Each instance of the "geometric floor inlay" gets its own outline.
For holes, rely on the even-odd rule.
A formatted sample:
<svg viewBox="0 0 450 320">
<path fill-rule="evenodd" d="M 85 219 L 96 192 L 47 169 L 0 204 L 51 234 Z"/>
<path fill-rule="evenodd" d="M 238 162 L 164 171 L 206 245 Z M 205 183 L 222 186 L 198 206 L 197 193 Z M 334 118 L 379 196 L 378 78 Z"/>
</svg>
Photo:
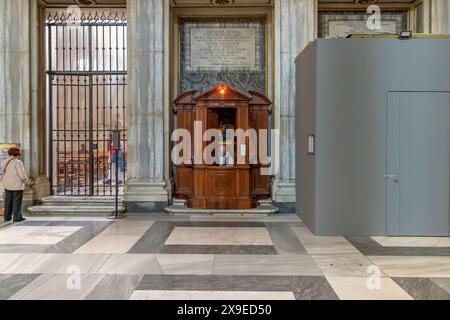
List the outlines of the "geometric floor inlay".
<svg viewBox="0 0 450 320">
<path fill-rule="evenodd" d="M 168 245 L 252 245 L 256 246 L 261 245 L 274 245 L 266 228 L 227 227 L 176 227 L 169 237 L 165 244 Z"/>
<path fill-rule="evenodd" d="M 28 218 L 25 223 L 9 225 L 0 230 L 0 299 L 75 300 L 252 300 L 333 300 L 344 299 L 369 300 L 450 299 L 450 238 L 334 237 L 317 237 L 294 215 L 278 215 L 267 217 L 223 217 L 219 219 L 213 216 L 147 216 L 129 215 L 125 220 L 115 221 L 72 217 Z M 78 273 L 81 288 L 76 290 L 67 286 Z M 377 278 L 369 271 L 379 269 Z"/>
</svg>

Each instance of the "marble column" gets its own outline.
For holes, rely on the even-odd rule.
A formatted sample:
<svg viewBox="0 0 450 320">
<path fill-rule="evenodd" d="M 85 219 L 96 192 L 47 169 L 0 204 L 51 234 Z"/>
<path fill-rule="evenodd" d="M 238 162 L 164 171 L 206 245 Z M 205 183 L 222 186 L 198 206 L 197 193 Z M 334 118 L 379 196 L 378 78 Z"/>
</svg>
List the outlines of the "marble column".
<svg viewBox="0 0 450 320">
<path fill-rule="evenodd" d="M 40 22 L 45 16 L 45 8 L 40 5 L 38 1 L 30 1 L 30 14 L 29 18 L 30 28 L 29 30 L 30 36 L 30 105 L 31 111 L 30 115 L 31 121 L 31 151 L 30 172 L 34 182 L 33 186 L 34 200 L 38 201 L 51 195 L 51 185 L 50 180 L 47 174 L 48 163 L 47 150 L 48 143 L 47 138 L 47 109 L 46 82 L 41 80 L 45 79 L 46 66 L 43 62 L 45 58 L 45 49 L 40 46 L 41 35 L 45 35 L 45 26 Z"/>
<path fill-rule="evenodd" d="M 275 67 L 276 73 L 275 101 L 274 106 L 276 114 L 276 128 L 280 128 L 280 171 L 276 178 L 274 186 L 274 199 L 282 211 L 284 209 L 282 203 L 286 203 L 288 207 L 284 210 L 292 210 L 295 199 L 295 167 L 296 163 L 295 154 L 295 127 L 296 123 L 295 118 L 295 57 L 305 48 L 308 43 L 316 38 L 317 30 L 317 0 L 275 0 L 275 26 L 276 30 L 275 41 L 276 50 L 275 55 L 276 63 Z"/>
<path fill-rule="evenodd" d="M 166 189 L 165 172 L 164 132 L 165 128 L 164 111 L 167 106 L 165 95 L 167 85 L 165 59 L 166 54 L 164 36 L 166 29 L 169 8 L 166 0 L 127 0 L 128 36 L 128 138 L 127 150 L 128 178 L 125 190 L 125 200 L 129 211 L 136 212 L 160 211 L 168 202 L 168 193 Z"/>
<path fill-rule="evenodd" d="M 33 98 L 31 90 L 33 73 L 30 61 L 33 51 L 30 32 L 31 20 L 37 8 L 37 2 L 28 0 L 1 0 L 0 5 L 0 118 L 0 143 L 20 143 L 23 150 L 23 160 L 25 168 L 29 176 L 35 179 L 38 175 L 34 165 L 38 161 L 35 157 L 35 146 L 33 142 L 31 129 L 32 125 L 32 106 Z M 35 189 L 26 188 L 24 202 L 29 205 L 36 197 Z"/>
<path fill-rule="evenodd" d="M 0 3 L 0 142 L 7 143 L 22 143 L 24 150 L 24 161 L 25 167 L 29 172 L 31 167 L 30 124 L 30 50 L 29 27 L 29 0 L 2 0 Z"/>
<path fill-rule="evenodd" d="M 431 0 L 431 32 L 435 34 L 450 34 L 450 0 Z"/>
<path fill-rule="evenodd" d="M 20 143 L 23 149 L 23 161 L 27 173 L 35 182 L 32 189 L 27 189 L 25 195 L 25 202 L 31 202 L 40 199 L 50 194 L 50 182 L 46 176 L 45 163 L 45 99 L 39 101 L 39 25 L 38 21 L 39 11 L 38 1 L 26 0 L 1 0 L 0 5 L 0 134 L 0 143 Z"/>
</svg>

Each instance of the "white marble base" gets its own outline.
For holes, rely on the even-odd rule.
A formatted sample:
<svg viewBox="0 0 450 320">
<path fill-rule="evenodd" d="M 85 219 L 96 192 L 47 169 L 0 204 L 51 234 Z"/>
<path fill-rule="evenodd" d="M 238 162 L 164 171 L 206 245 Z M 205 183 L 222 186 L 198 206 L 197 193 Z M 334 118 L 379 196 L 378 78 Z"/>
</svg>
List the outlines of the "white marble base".
<svg viewBox="0 0 450 320">
<path fill-rule="evenodd" d="M 36 178 L 33 185 L 33 189 L 35 190 L 35 200 L 40 200 L 51 195 L 51 185 L 50 180 L 46 177 L 39 177 L 37 178 Z"/>
<path fill-rule="evenodd" d="M 127 202 L 168 202 L 168 193 L 166 189 L 166 183 L 163 181 L 158 182 L 146 180 L 142 179 L 143 180 L 131 180 L 127 181 L 125 188 L 124 201 Z"/>
<path fill-rule="evenodd" d="M 296 187 L 295 183 L 285 183 L 279 182 L 277 188 L 275 192 L 274 197 L 275 202 L 277 202 L 284 203 L 282 202 L 291 203 L 295 203 L 296 201 Z"/>
</svg>

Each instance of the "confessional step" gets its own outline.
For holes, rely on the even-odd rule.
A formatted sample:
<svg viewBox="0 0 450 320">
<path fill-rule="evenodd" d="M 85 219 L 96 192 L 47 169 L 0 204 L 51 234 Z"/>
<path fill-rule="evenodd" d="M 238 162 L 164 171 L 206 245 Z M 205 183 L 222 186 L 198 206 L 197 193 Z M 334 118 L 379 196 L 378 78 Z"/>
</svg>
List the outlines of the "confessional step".
<svg viewBox="0 0 450 320">
<path fill-rule="evenodd" d="M 193 214 L 221 215 L 256 215 L 261 216 L 270 215 L 278 213 L 279 209 L 274 205 L 271 199 L 259 200 L 257 206 L 258 207 L 244 210 L 230 209 L 225 210 L 217 209 L 193 209 L 188 207 L 188 201 L 181 199 L 173 199 L 172 205 L 165 209 L 166 213 L 174 215 Z"/>
</svg>

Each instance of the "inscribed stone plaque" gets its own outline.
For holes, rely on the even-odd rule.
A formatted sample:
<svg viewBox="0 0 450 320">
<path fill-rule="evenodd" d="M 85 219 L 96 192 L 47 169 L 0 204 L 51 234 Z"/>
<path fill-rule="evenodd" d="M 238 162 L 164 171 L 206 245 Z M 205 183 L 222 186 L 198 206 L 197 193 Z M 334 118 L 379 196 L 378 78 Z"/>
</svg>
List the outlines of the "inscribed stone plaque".
<svg viewBox="0 0 450 320">
<path fill-rule="evenodd" d="M 219 85 L 228 85 L 244 93 L 250 90 L 266 93 L 266 59 L 266 22 L 264 17 L 232 17 L 228 18 L 180 18 L 180 64 L 179 93 L 191 90 L 196 90 L 203 93 Z"/>
<path fill-rule="evenodd" d="M 367 22 L 372 15 L 359 11 L 346 11 L 342 12 L 336 11 L 323 11 L 319 12 L 319 38 L 338 37 L 344 37 L 350 34 L 368 34 L 393 33 L 398 34 L 402 31 L 408 29 L 408 11 L 389 11 L 383 10 L 381 14 L 381 29 L 375 30 L 368 29 Z"/>
<path fill-rule="evenodd" d="M 380 29 L 370 29 L 367 24 L 367 21 L 329 21 L 329 37 L 345 37 L 351 34 L 378 34 L 382 33 L 397 34 L 397 21 L 384 21 L 380 22 Z"/>
<path fill-rule="evenodd" d="M 191 31 L 191 61 L 190 70 L 206 69 L 213 70 L 222 70 L 225 68 L 228 70 L 237 70 L 246 69 L 256 71 L 256 32 L 255 28 L 193 28 Z"/>
</svg>

